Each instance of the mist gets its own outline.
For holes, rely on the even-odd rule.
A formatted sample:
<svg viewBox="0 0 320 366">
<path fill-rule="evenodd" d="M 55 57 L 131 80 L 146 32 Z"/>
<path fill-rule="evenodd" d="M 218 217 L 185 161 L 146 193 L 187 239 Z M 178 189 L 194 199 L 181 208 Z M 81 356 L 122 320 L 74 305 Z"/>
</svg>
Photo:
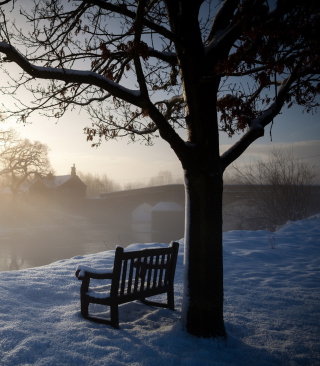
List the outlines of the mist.
<svg viewBox="0 0 320 366">
<path fill-rule="evenodd" d="M 183 184 L 167 184 L 167 185 L 139 188 L 103 193 L 96 197 L 90 198 L 78 196 L 69 188 L 65 187 L 63 192 L 69 194 L 63 194 L 61 198 L 56 193 L 53 197 L 47 192 L 35 193 L 31 187 L 27 193 L 20 194 L 16 204 L 11 203 L 12 195 L 2 193 L 0 209 L 0 271 L 6 271 L 17 270 L 41 266 L 60 260 L 71 258 L 78 255 L 92 254 L 114 249 L 118 245 L 125 247 L 133 243 L 147 243 L 156 242 L 169 243 L 173 240 L 178 240 L 184 237 L 184 208 L 185 192 Z M 230 219 L 226 215 L 227 229 L 236 228 Z M 74 176 L 73 180 L 74 190 L 78 180 L 78 176 Z M 72 183 L 69 178 L 69 186 Z"/>
<path fill-rule="evenodd" d="M 180 178 L 174 177 L 170 171 L 161 171 L 147 182 L 129 183 L 122 187 L 105 175 L 101 176 L 77 172 L 74 164 L 69 175 L 57 176 L 51 173 L 44 177 L 35 177 L 20 186 L 19 193 L 15 196 L 8 186 L 3 185 L 0 195 L 0 271 L 10 271 L 42 266 L 60 260 L 67 259 L 80 255 L 93 254 L 114 249 L 119 245 L 125 248 L 132 243 L 169 243 L 173 240 L 179 240 L 184 237 L 185 199 L 185 189 Z M 231 182 L 224 187 L 223 210 L 223 231 L 266 229 L 272 231 L 278 228 L 258 219 L 261 214 L 252 203 L 259 201 L 259 197 L 265 196 L 266 186 L 252 186 Z M 314 186 L 308 194 L 311 204 L 303 211 L 306 217 L 319 210 L 320 186 Z M 306 193 L 301 199 L 306 202 Z M 269 195 L 266 201 L 273 201 Z M 276 225 L 285 224 L 285 220 Z M 297 190 L 293 193 L 297 197 Z"/>
<path fill-rule="evenodd" d="M 63 176 L 53 176 L 31 182 L 26 190 L 22 191 L 14 201 L 10 189 L 2 189 L 0 199 L 0 271 L 18 270 L 45 265 L 58 260 L 68 259 L 77 255 L 86 255 L 114 249 L 118 245 L 125 247 L 133 243 L 164 242 L 168 243 L 172 240 L 182 239 L 184 229 L 184 190 L 183 185 L 172 185 L 163 195 L 156 187 L 153 193 L 147 188 L 143 188 L 104 193 L 102 186 L 99 196 L 87 197 L 86 193 L 87 187 L 75 172 L 69 175 Z M 175 186 L 179 188 L 179 204 L 174 202 Z"/>
<path fill-rule="evenodd" d="M 78 212 L 61 208 L 36 208 L 23 204 L 12 216 L 12 208 L 8 205 L 1 206 L 0 247 L 0 271 L 17 270 L 41 266 L 60 260 L 71 258 L 77 255 L 92 254 L 108 250 L 113 250 L 118 245 L 125 247 L 136 242 L 152 242 L 151 222 L 121 223 L 120 218 L 118 224 L 103 222 L 103 217 L 97 222 L 88 215 L 84 209 Z"/>
</svg>

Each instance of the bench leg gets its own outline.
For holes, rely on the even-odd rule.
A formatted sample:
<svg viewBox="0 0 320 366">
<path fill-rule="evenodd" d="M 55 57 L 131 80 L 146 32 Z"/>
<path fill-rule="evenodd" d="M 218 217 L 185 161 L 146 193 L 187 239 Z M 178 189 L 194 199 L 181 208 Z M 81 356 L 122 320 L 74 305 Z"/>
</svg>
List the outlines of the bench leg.
<svg viewBox="0 0 320 366">
<path fill-rule="evenodd" d="M 90 280 L 86 278 L 86 279 L 83 280 L 80 290 L 80 295 L 81 309 L 81 313 L 84 318 L 88 317 L 88 312 L 89 304 L 86 293 L 88 291 L 89 283 Z"/>
<path fill-rule="evenodd" d="M 87 316 L 88 318 L 88 312 L 89 304 L 84 297 L 83 299 L 82 297 L 81 302 L 81 312 L 82 316 L 86 318 Z"/>
<path fill-rule="evenodd" d="M 167 296 L 168 308 L 172 310 L 174 310 L 174 292 L 173 288 L 171 289 L 167 292 Z"/>
<path fill-rule="evenodd" d="M 119 319 L 118 304 L 115 304 L 110 306 L 110 311 L 111 323 L 114 328 L 119 329 Z"/>
</svg>

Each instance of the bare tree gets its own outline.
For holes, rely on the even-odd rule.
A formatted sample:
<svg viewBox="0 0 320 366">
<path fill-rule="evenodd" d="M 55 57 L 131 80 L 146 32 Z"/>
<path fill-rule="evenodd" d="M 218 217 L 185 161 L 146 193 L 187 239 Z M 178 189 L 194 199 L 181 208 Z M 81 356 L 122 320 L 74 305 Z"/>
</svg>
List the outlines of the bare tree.
<svg viewBox="0 0 320 366">
<path fill-rule="evenodd" d="M 87 196 L 88 198 L 92 197 L 96 197 L 105 192 L 110 192 L 118 190 L 120 190 L 120 184 L 117 183 L 109 178 L 108 178 L 106 174 L 101 175 L 95 174 L 97 175 L 94 175 L 90 173 L 86 173 L 78 172 L 78 175 L 81 180 L 86 184 L 87 188 Z"/>
<path fill-rule="evenodd" d="M 38 141 L 31 142 L 29 139 L 19 139 L 17 134 L 13 129 L 6 131 L 0 131 L 0 159 L 1 169 L 0 174 L 5 175 L 9 184 L 12 194 L 13 203 L 16 204 L 19 191 L 22 185 L 28 181 L 34 179 L 38 176 L 44 176 L 51 172 L 51 168 L 48 156 L 48 146 Z"/>
<path fill-rule="evenodd" d="M 7 129 L 9 130 L 0 130 L 0 145 L 2 153 L 5 150 L 14 143 L 16 143 L 18 138 L 18 135 L 15 130 L 11 129 Z M 2 189 L 8 186 L 10 186 L 10 178 L 8 175 L 9 172 L 7 168 L 2 164 L 0 167 L 0 188 Z M 0 121 L 1 119 L 2 115 L 0 113 Z"/>
<path fill-rule="evenodd" d="M 319 23 L 320 5 L 318 1 L 278 0 L 275 4 L 265 0 L 155 0 L 90 0 L 52 1 L 36 0 L 33 7 L 26 6 L 18 17 L 25 17 L 25 22 L 17 27 L 10 23 L 10 13 L 3 8 L 0 30 L 3 70 L 11 80 L 12 89 L 3 88 L 3 92 L 12 94 L 24 85 L 35 99 L 31 106 L 22 104 L 19 110 L 7 111 L 8 116 L 19 116 L 24 123 L 35 110 L 59 119 L 68 108 L 79 106 L 87 109 L 94 123 L 86 129 L 87 137 L 95 145 L 107 140 L 126 136 L 133 141 L 142 140 L 151 146 L 154 137 L 160 136 L 172 148 L 184 169 L 188 212 L 185 234 L 185 288 L 183 306 L 183 322 L 188 332 L 203 337 L 225 336 L 223 312 L 222 207 L 223 171 L 234 161 L 256 140 L 263 135 L 265 127 L 273 122 L 285 105 L 291 107 L 295 102 L 310 112 L 319 105 Z M 219 150 L 219 131 L 223 131 L 231 136 L 238 132 L 243 137 L 221 156 Z M 10 62 L 20 66 L 22 74 L 10 73 Z M 186 142 L 176 131 L 180 128 L 187 128 Z M 37 78 L 49 81 L 37 83 Z"/>
<path fill-rule="evenodd" d="M 273 148 L 271 154 L 267 160 L 258 159 L 255 163 L 248 164 L 241 168 L 235 166 L 235 180 L 247 187 L 240 196 L 246 201 L 245 208 L 246 214 L 243 218 L 248 222 L 250 228 L 259 229 L 266 229 L 274 230 L 278 225 L 282 225 L 289 220 L 295 221 L 305 218 L 308 214 L 311 201 L 312 186 L 317 176 L 316 168 L 308 163 L 294 158 L 292 151 Z"/>
<path fill-rule="evenodd" d="M 167 170 L 162 170 L 164 171 L 159 171 L 158 175 L 154 177 L 150 178 L 149 182 L 149 186 L 165 185 L 174 183 L 174 179 L 171 172 Z"/>
<path fill-rule="evenodd" d="M 134 189 L 143 188 L 147 186 L 147 183 L 140 180 L 138 181 L 128 182 L 124 184 L 123 189 L 126 190 Z"/>
<path fill-rule="evenodd" d="M 124 185 L 124 189 L 134 189 L 148 187 L 164 185 L 178 183 L 183 183 L 183 178 L 177 177 L 175 178 L 169 170 L 160 170 L 157 175 L 150 178 L 149 180 L 145 180 L 144 182 L 140 180 L 135 182 L 129 182 Z"/>
</svg>

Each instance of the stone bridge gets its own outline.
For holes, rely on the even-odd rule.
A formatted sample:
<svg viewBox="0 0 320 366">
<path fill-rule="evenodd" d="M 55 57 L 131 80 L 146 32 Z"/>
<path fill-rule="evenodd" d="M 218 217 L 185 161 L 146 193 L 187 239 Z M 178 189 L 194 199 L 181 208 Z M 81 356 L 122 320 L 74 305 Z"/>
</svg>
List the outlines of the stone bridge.
<svg viewBox="0 0 320 366">
<path fill-rule="evenodd" d="M 88 208 L 90 216 L 100 223 L 110 223 L 114 224 L 120 220 L 124 223 L 131 223 L 132 215 L 133 211 L 142 204 L 147 203 L 153 207 L 160 202 L 173 202 L 179 205 L 184 211 L 185 203 L 185 189 L 183 184 L 172 184 L 160 186 L 143 188 L 106 193 L 102 193 L 98 199 L 88 199 Z M 225 186 L 223 198 L 224 205 L 227 205 L 236 201 L 239 200 L 239 190 L 237 186 Z"/>
<path fill-rule="evenodd" d="M 120 220 L 124 223 L 131 223 L 132 214 L 135 209 L 142 204 L 146 203 L 153 207 L 160 202 L 173 202 L 179 205 L 184 211 L 185 203 L 185 189 L 183 184 L 172 184 L 167 185 L 126 190 L 100 194 L 100 198 L 96 199 L 87 199 L 87 208 L 91 217 L 101 223 L 110 223 L 114 224 Z M 242 185 L 236 185 L 224 185 L 223 200 L 224 207 L 241 200 L 244 196 L 253 195 L 261 190 L 262 186 Z M 316 202 L 320 202 L 320 185 L 312 186 L 312 194 Z M 268 189 L 268 186 L 264 186 L 263 189 Z"/>
<path fill-rule="evenodd" d="M 133 222 L 133 212 L 140 206 L 144 204 L 150 205 L 148 213 L 150 222 L 149 229 L 152 233 L 153 241 L 167 241 L 163 236 L 165 232 L 169 238 L 183 238 L 184 224 L 185 189 L 183 184 L 172 184 L 161 186 L 151 187 L 120 191 L 101 194 L 99 199 L 87 199 L 87 212 L 92 220 L 96 223 L 105 225 L 120 231 L 126 228 L 132 228 Z M 259 191 L 269 189 L 269 186 L 225 185 L 223 196 L 223 205 L 227 212 L 236 202 L 252 196 L 259 195 Z M 238 228 L 237 224 L 232 217 L 224 215 L 224 231 L 233 230 Z M 312 186 L 313 201 L 316 205 L 316 209 L 320 208 L 320 186 Z M 164 207 L 164 210 L 157 208 L 160 206 Z M 161 240 L 157 233 L 161 233 Z M 170 210 L 172 206 L 174 210 Z"/>
<path fill-rule="evenodd" d="M 131 223 L 133 211 L 142 204 L 146 203 L 153 207 L 160 202 L 174 202 L 184 208 L 184 184 L 173 184 L 171 185 L 143 188 L 105 193 L 100 194 L 100 198 L 96 199 L 88 199 L 88 210 L 91 218 L 101 223 L 112 224 L 116 224 L 121 220 L 123 225 Z"/>
</svg>

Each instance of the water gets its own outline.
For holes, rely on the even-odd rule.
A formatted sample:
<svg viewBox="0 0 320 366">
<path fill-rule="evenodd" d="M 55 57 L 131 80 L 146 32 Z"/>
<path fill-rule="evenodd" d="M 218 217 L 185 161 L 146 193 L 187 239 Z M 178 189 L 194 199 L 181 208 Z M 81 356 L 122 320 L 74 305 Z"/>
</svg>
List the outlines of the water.
<svg viewBox="0 0 320 366">
<path fill-rule="evenodd" d="M 41 266 L 60 260 L 71 258 L 78 255 L 86 255 L 114 249 L 116 245 L 120 245 L 124 247 L 132 243 L 146 243 L 151 242 L 152 235 L 150 229 L 150 224 L 133 224 L 131 228 L 108 228 L 103 225 L 97 225 L 90 223 L 81 221 L 76 223 L 65 223 L 57 225 L 42 225 L 14 227 L 0 227 L 0 271 L 6 271 L 17 270 Z"/>
</svg>

